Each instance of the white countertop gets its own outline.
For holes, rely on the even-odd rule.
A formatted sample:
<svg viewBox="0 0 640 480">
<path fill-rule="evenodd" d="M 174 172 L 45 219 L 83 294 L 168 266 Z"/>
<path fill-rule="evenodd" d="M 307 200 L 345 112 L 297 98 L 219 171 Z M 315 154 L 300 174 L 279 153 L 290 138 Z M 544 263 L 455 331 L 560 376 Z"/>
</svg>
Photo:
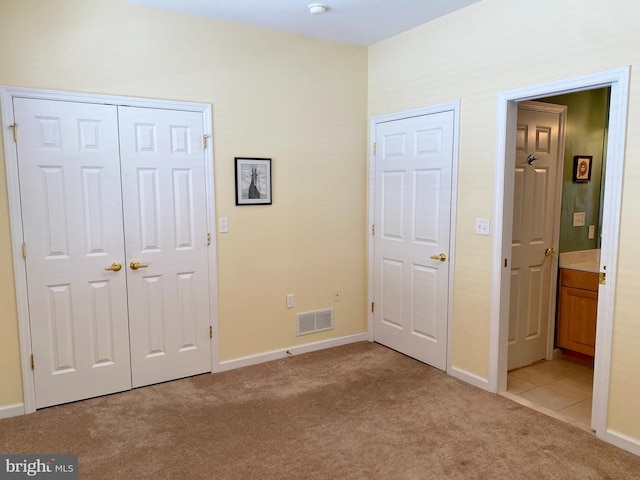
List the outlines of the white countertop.
<svg viewBox="0 0 640 480">
<path fill-rule="evenodd" d="M 594 249 L 592 250 L 586 250 L 582 251 L 561 253 L 559 256 L 559 268 L 561 268 L 599 273 L 600 269 L 600 249 Z"/>
</svg>

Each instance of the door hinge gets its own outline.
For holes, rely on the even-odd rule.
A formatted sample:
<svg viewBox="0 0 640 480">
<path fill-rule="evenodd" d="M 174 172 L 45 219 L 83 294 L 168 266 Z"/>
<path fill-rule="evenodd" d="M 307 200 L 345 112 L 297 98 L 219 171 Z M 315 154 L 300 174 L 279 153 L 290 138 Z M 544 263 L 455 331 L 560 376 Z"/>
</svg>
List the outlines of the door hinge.
<svg viewBox="0 0 640 480">
<path fill-rule="evenodd" d="M 371 302 L 371 312 L 374 313 L 375 309 L 375 303 L 373 302 Z"/>
<path fill-rule="evenodd" d="M 210 338 L 214 337 L 213 336 L 213 330 L 211 325 L 209 329 Z"/>
<path fill-rule="evenodd" d="M 375 235 L 375 225 L 372 225 L 371 228 L 371 235 Z"/>
<path fill-rule="evenodd" d="M 27 248 L 26 244 L 23 243 L 22 246 L 22 253 L 23 259 L 26 259 L 27 257 Z"/>
<path fill-rule="evenodd" d="M 373 154 L 376 155 L 377 153 L 377 143 L 374 143 L 373 146 Z"/>
<path fill-rule="evenodd" d="M 206 149 L 207 147 L 208 142 L 207 140 L 209 136 L 210 135 L 203 135 L 203 149 Z"/>
<path fill-rule="evenodd" d="M 207 233 L 207 245 L 210 245 L 211 243 L 211 237 L 210 233 Z"/>
<path fill-rule="evenodd" d="M 34 356 L 35 355 L 31 354 L 30 359 L 30 365 L 32 370 L 36 369 L 35 368 L 34 360 Z"/>
<path fill-rule="evenodd" d="M 604 272 L 600 272 L 599 275 L 599 284 L 604 285 L 606 284 L 606 273 Z"/>
<path fill-rule="evenodd" d="M 13 129 L 13 134 L 14 142 L 18 143 L 17 142 L 18 136 L 17 129 L 17 125 L 18 124 L 14 123 L 8 127 Z"/>
</svg>

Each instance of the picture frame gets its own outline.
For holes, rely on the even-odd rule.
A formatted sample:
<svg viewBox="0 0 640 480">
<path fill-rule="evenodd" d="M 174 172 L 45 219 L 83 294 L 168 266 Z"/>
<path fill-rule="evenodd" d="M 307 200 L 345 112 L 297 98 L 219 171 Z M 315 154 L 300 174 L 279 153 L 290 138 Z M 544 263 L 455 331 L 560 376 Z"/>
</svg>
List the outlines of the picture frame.
<svg viewBox="0 0 640 480">
<path fill-rule="evenodd" d="M 271 158 L 235 157 L 235 180 L 236 206 L 249 205 L 272 205 L 272 189 Z"/>
<path fill-rule="evenodd" d="M 588 183 L 591 179 L 592 156 L 580 155 L 575 155 L 574 158 L 573 181 L 577 183 Z"/>
</svg>

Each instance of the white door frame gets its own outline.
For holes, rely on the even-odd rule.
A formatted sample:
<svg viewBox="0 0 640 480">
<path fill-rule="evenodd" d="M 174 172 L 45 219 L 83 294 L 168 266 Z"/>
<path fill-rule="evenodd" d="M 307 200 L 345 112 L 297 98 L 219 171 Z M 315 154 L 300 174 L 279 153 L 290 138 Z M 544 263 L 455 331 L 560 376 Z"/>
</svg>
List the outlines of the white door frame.
<svg viewBox="0 0 640 480">
<path fill-rule="evenodd" d="M 459 132 L 460 101 L 453 101 L 379 116 L 371 117 L 369 131 L 370 137 L 369 184 L 368 191 L 369 203 L 368 210 L 369 214 L 368 271 L 368 290 L 369 306 L 373 302 L 374 294 L 374 238 L 371 229 L 375 222 L 375 177 L 376 157 L 374 149 L 377 125 L 382 123 L 450 111 L 454 113 L 451 192 L 451 207 L 449 253 L 449 266 L 447 330 L 447 363 L 446 371 L 451 373 L 451 359 L 453 292 L 455 265 L 455 242 L 457 203 Z M 368 320 L 368 341 L 374 341 L 374 316 L 369 307 Z M 473 384 L 473 379 L 466 380 Z"/>
<path fill-rule="evenodd" d="M 20 198 L 17 151 L 15 143 L 8 132 L 13 122 L 13 98 L 20 97 L 48 100 L 128 106 L 200 112 L 203 114 L 204 132 L 210 139 L 212 135 L 211 116 L 212 110 L 209 104 L 148 99 L 129 97 L 0 86 L 0 104 L 4 137 L 4 149 L 10 220 L 13 265 L 16 294 L 23 390 L 24 414 L 36 411 L 34 375 L 30 367 L 31 345 L 26 277 L 26 267 L 22 254 L 23 235 L 22 228 L 22 215 Z M 210 321 L 214 331 L 218 332 L 217 295 L 217 269 L 215 225 L 215 208 L 213 154 L 213 143 L 208 141 L 205 150 L 205 169 L 207 189 L 207 229 L 211 234 L 211 243 L 208 257 L 209 289 Z M 212 371 L 219 370 L 217 335 L 211 342 L 211 359 Z"/>
<path fill-rule="evenodd" d="M 513 157 L 511 153 L 515 147 L 517 102 L 597 88 L 611 87 L 609 129 L 609 137 L 607 147 L 607 172 L 604 185 L 603 226 L 601 257 L 601 269 L 606 265 L 607 281 L 599 290 L 592 416 L 592 426 L 600 439 L 607 440 L 607 416 L 615 299 L 622 186 L 625 147 L 630 67 L 626 67 L 500 92 L 498 96 L 495 192 L 496 192 L 494 217 L 495 229 L 493 248 L 492 292 L 491 299 L 489 387 L 492 392 L 506 391 L 507 378 L 508 322 L 510 287 L 508 267 L 504 269 L 504 260 L 510 262 L 513 198 Z"/>
</svg>

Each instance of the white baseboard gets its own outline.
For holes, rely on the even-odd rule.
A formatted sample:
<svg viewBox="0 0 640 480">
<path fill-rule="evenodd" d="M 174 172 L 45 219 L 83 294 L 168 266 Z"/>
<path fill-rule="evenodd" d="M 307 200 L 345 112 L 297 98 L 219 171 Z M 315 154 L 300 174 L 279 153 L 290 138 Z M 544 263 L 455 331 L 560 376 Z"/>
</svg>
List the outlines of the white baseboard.
<svg viewBox="0 0 640 480">
<path fill-rule="evenodd" d="M 640 440 L 621 433 L 611 429 L 608 429 L 606 435 L 606 441 L 616 446 L 636 455 L 640 456 Z"/>
<path fill-rule="evenodd" d="M 452 376 L 460 380 L 482 389 L 487 391 L 491 391 L 488 379 L 486 379 L 466 371 L 457 367 L 451 367 L 447 373 Z"/>
<path fill-rule="evenodd" d="M 0 419 L 8 418 L 16 416 L 25 415 L 24 403 L 17 403 L 15 404 L 11 404 L 3 406 L 0 406 Z"/>
<path fill-rule="evenodd" d="M 274 360 L 285 358 L 291 355 L 297 355 L 362 341 L 369 341 L 368 333 L 362 333 L 353 335 L 326 340 L 295 346 L 258 354 L 221 362 L 214 368 L 213 373 L 217 373 L 234 369 L 258 364 Z"/>
</svg>

